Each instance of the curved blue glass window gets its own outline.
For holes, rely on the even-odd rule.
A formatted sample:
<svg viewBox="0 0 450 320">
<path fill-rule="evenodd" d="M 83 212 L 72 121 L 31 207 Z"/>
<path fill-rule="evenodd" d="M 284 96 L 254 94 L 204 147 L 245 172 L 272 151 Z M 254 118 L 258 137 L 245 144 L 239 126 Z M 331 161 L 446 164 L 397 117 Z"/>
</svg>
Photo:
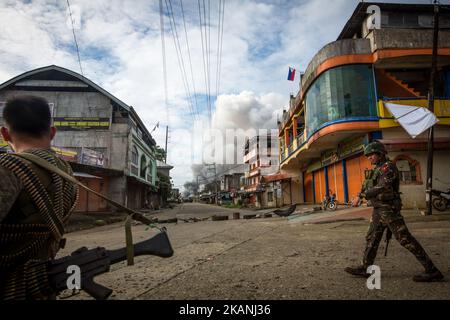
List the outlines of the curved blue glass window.
<svg viewBox="0 0 450 320">
<path fill-rule="evenodd" d="M 339 120 L 352 119 L 358 119 L 376 116 L 376 102 L 373 73 L 371 65 L 361 64 L 338 67 L 328 70 L 321 75 L 311 86 L 306 95 L 306 128 L 308 138 L 321 127 L 326 123 Z"/>
</svg>

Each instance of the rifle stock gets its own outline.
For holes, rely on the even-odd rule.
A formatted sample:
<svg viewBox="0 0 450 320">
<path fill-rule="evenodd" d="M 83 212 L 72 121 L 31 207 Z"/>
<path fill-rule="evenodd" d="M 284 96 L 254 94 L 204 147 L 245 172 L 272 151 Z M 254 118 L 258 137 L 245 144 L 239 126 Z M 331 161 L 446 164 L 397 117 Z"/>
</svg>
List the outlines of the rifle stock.
<svg viewBox="0 0 450 320">
<path fill-rule="evenodd" d="M 81 289 L 96 299 L 106 299 L 111 295 L 112 290 L 99 284 L 94 281 L 94 277 L 110 270 L 110 265 L 126 260 L 127 258 L 126 248 L 122 248 L 114 250 L 108 250 L 102 247 L 98 247 L 93 249 L 89 249 L 82 247 L 68 256 L 53 260 L 48 263 L 48 274 L 51 287 L 59 293 L 67 288 L 67 281 L 70 276 L 67 272 L 67 268 L 71 265 L 75 265 L 79 267 L 81 272 Z M 154 255 L 165 258 L 172 256 L 174 252 L 164 227 L 161 232 L 147 240 L 134 244 L 134 251 L 136 256 L 141 255 Z"/>
</svg>

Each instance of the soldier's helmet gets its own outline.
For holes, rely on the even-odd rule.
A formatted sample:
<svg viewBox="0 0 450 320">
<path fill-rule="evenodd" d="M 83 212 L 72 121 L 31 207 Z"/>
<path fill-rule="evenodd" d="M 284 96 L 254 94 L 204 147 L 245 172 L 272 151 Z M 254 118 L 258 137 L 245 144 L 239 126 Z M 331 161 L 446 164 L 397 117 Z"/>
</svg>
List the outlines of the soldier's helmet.
<svg viewBox="0 0 450 320">
<path fill-rule="evenodd" d="M 367 156 L 368 156 L 375 153 L 382 155 L 383 154 L 387 154 L 387 152 L 384 145 L 381 142 L 377 141 L 373 141 L 366 146 L 364 150 L 364 155 Z"/>
</svg>

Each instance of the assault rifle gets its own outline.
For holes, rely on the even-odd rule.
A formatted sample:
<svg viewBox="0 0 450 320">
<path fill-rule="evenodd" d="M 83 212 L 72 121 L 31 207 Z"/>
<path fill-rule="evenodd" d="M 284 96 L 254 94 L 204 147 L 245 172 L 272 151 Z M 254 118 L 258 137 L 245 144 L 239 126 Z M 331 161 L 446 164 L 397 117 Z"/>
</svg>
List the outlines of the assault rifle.
<svg viewBox="0 0 450 320">
<path fill-rule="evenodd" d="M 58 294 L 67 288 L 67 280 L 71 275 L 67 273 L 67 268 L 71 265 L 75 265 L 79 267 L 81 272 L 81 289 L 96 299 L 106 299 L 111 295 L 112 290 L 104 286 L 94 282 L 94 277 L 110 270 L 110 265 L 123 261 L 127 259 L 127 252 L 126 248 L 122 248 L 114 250 L 108 250 L 102 247 L 98 247 L 93 249 L 89 249 L 82 247 L 73 252 L 71 255 L 56 259 L 48 262 L 47 267 L 50 285 Z M 164 227 L 163 226 L 160 233 L 147 240 L 134 244 L 134 255 L 154 255 L 165 258 L 173 256 L 173 249 Z"/>
</svg>

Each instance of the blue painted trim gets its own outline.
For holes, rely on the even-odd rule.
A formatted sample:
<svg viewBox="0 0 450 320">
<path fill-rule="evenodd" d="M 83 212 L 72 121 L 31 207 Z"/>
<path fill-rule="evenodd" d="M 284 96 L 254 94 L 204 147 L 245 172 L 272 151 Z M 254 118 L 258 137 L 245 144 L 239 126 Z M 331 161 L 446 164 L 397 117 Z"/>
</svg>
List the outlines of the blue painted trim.
<svg viewBox="0 0 450 320">
<path fill-rule="evenodd" d="M 375 117 L 362 117 L 348 118 L 337 120 L 331 121 L 326 123 L 321 126 L 316 130 L 299 146 L 289 154 L 288 155 L 284 160 L 280 162 L 280 165 L 284 163 L 287 160 L 296 152 L 308 142 L 311 137 L 312 136 L 319 131 L 324 128 L 328 126 L 340 123 L 359 122 L 371 121 L 378 122 L 381 118 L 377 116 Z"/>
<path fill-rule="evenodd" d="M 342 161 L 343 175 L 344 193 L 344 201 L 347 202 L 349 201 L 348 188 L 347 174 L 346 163 L 346 159 L 343 159 Z"/>
<path fill-rule="evenodd" d="M 303 191 L 303 196 L 304 202 L 306 202 L 306 198 L 305 183 L 305 176 L 304 172 L 300 172 L 302 173 L 302 177 Z"/>
<path fill-rule="evenodd" d="M 327 197 L 331 195 L 329 193 L 329 189 L 328 172 L 328 166 L 324 167 L 325 182 L 326 194 Z"/>
<path fill-rule="evenodd" d="M 315 188 L 315 172 L 312 172 L 312 189 L 313 199 L 313 203 L 316 203 Z"/>
<path fill-rule="evenodd" d="M 371 132 L 371 139 L 374 140 L 381 140 L 382 138 L 382 132 L 380 131 L 373 131 L 375 132 Z"/>
<path fill-rule="evenodd" d="M 449 69 L 448 67 L 444 69 L 444 88 L 445 86 L 444 92 L 446 99 L 449 99 L 450 97 L 450 67 Z"/>
</svg>

